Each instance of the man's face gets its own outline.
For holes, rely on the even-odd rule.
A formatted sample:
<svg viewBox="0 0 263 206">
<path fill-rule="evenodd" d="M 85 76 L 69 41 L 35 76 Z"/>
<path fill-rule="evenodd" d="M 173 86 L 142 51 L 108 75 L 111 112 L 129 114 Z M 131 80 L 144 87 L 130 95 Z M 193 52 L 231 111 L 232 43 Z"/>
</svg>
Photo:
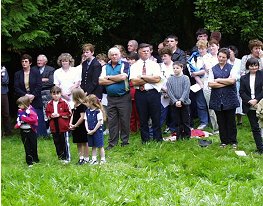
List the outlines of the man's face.
<svg viewBox="0 0 263 206">
<path fill-rule="evenodd" d="M 176 42 L 176 40 L 172 38 L 168 38 L 167 40 L 167 44 L 170 48 L 174 50 L 175 49 L 176 49 L 178 42 L 177 40 Z"/>
<path fill-rule="evenodd" d="M 128 52 L 136 52 L 136 50 L 135 46 L 132 42 L 128 42 L 127 48 L 128 50 Z"/>
<path fill-rule="evenodd" d="M 120 52 L 116 52 L 118 51 L 114 52 L 111 52 L 110 56 L 109 57 L 112 63 L 117 63 L 120 59 L 121 57 Z"/>
<path fill-rule="evenodd" d="M 197 40 L 203 40 L 207 41 L 208 39 L 208 35 L 206 34 L 201 34 L 197 36 Z"/>
<path fill-rule="evenodd" d="M 142 60 L 146 60 L 150 57 L 151 53 L 150 52 L 150 48 L 149 47 L 146 47 L 139 49 L 139 55 Z"/>
<path fill-rule="evenodd" d="M 94 52 L 89 51 L 91 50 L 83 50 L 83 55 L 84 59 L 86 59 L 90 60 L 92 57 L 94 53 Z"/>
<path fill-rule="evenodd" d="M 46 61 L 43 57 L 38 57 L 37 60 L 37 65 L 38 67 L 42 67 L 46 65 L 47 62 Z"/>
</svg>

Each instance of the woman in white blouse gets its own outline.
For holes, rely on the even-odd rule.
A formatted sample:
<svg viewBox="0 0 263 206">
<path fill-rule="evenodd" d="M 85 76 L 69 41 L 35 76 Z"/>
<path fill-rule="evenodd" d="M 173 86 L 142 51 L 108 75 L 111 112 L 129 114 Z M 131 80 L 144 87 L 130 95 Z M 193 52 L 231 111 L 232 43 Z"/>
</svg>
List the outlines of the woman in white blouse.
<svg viewBox="0 0 263 206">
<path fill-rule="evenodd" d="M 73 108 L 74 104 L 72 100 L 72 96 L 71 94 L 73 89 L 79 87 L 80 83 L 80 74 L 79 76 L 78 71 L 74 66 L 74 60 L 70 54 L 68 53 L 62 53 L 58 58 L 57 62 L 60 67 L 61 65 L 61 68 L 57 69 L 54 73 L 54 84 L 62 89 L 62 96 L 65 100 L 69 102 L 71 108 Z"/>
</svg>

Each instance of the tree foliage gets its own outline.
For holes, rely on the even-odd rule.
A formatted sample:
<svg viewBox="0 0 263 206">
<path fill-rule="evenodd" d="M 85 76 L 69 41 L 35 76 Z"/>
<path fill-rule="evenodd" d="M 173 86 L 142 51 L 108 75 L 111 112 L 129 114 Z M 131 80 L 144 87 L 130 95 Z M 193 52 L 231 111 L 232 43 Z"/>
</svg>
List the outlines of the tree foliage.
<svg viewBox="0 0 263 206">
<path fill-rule="evenodd" d="M 263 38 L 263 14 L 262 10 L 263 6 L 263 0 L 253 0 L 255 1 L 247 0 L 220 0 L 222 1 L 214 0 L 195 0 L 195 12 L 196 16 L 204 20 L 204 24 L 207 29 L 211 31 L 220 31 L 226 34 L 240 34 L 241 39 L 246 40 L 253 38 Z"/>
<path fill-rule="evenodd" d="M 49 37 L 49 33 L 46 31 L 35 27 L 35 16 L 39 16 L 39 7 L 43 5 L 43 0 L 22 0 L 24 1 L 18 0 L 2 0 L 1 3 L 1 13 L 2 19 L 1 23 L 2 37 L 2 42 L 5 49 L 18 51 L 25 48 L 25 47 L 30 48 L 38 47 L 46 45 L 47 41 Z"/>
</svg>

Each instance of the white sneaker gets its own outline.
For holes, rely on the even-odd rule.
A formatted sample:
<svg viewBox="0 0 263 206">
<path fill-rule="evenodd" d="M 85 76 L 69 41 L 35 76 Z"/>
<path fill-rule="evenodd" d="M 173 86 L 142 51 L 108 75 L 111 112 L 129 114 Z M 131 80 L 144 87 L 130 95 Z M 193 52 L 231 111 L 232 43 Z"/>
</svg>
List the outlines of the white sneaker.
<svg viewBox="0 0 263 206">
<path fill-rule="evenodd" d="M 198 126 L 197 129 L 202 130 L 208 125 L 202 124 Z"/>
<path fill-rule="evenodd" d="M 100 166 L 101 165 L 106 163 L 106 160 L 101 160 L 100 162 Z"/>
<path fill-rule="evenodd" d="M 71 162 L 68 160 L 63 160 L 63 164 L 69 164 Z"/>
<path fill-rule="evenodd" d="M 108 135 L 109 134 L 109 130 L 107 128 L 103 133 L 104 135 Z"/>
<path fill-rule="evenodd" d="M 90 165 L 97 165 L 98 163 L 98 161 L 96 160 L 91 160 L 90 163 Z"/>
</svg>

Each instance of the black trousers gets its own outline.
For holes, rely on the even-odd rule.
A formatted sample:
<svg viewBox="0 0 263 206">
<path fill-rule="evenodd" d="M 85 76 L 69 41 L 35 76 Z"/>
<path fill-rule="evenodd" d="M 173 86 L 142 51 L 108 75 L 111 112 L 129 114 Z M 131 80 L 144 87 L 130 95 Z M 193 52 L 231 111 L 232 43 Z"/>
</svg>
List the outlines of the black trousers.
<svg viewBox="0 0 263 206">
<path fill-rule="evenodd" d="M 153 139 L 157 141 L 162 141 L 161 126 L 160 127 L 161 106 L 161 99 L 160 101 L 161 96 L 159 92 L 157 90 L 153 89 L 148 91 L 144 91 L 136 90 L 135 96 L 136 106 L 139 115 L 140 121 L 141 138 L 143 143 L 149 141 L 150 139 L 148 121 L 150 117 L 152 121 L 153 136 Z"/>
<path fill-rule="evenodd" d="M 177 107 L 174 105 L 171 106 L 175 108 L 173 110 L 174 112 L 173 116 L 177 119 L 175 127 L 176 127 L 176 134 L 177 138 L 190 138 L 191 134 L 190 121 L 190 109 L 189 105 L 184 105 L 181 107 Z"/>
<path fill-rule="evenodd" d="M 10 122 L 9 105 L 8 95 L 6 94 L 1 94 L 1 118 L 2 122 L 1 120 L 3 126 L 2 129 L 3 133 L 8 135 L 9 134 L 11 134 L 12 130 L 11 124 Z"/>
<path fill-rule="evenodd" d="M 35 163 L 39 162 L 37 147 L 37 134 L 31 129 L 20 129 L 21 138 L 23 143 L 26 155 L 26 162 L 28 165 L 32 165 L 34 161 Z"/>
<path fill-rule="evenodd" d="M 219 128 L 219 133 L 220 139 L 222 144 L 237 144 L 237 130 L 236 126 L 235 113 L 236 109 L 229 109 L 231 110 L 227 110 L 215 111 L 217 117 L 217 121 Z"/>
<path fill-rule="evenodd" d="M 57 155 L 59 159 L 64 160 L 70 159 L 69 158 L 69 149 L 67 143 L 67 132 L 59 132 L 58 118 L 54 118 L 55 127 L 56 131 L 55 133 L 52 133 L 53 139 L 54 145 L 55 143 L 56 151 Z"/>
<path fill-rule="evenodd" d="M 257 148 L 259 151 L 263 151 L 263 146 L 261 134 L 261 130 L 258 123 L 258 118 L 256 116 L 256 111 L 254 110 L 249 110 L 247 114 L 250 124 L 253 135 L 254 140 Z"/>
</svg>

